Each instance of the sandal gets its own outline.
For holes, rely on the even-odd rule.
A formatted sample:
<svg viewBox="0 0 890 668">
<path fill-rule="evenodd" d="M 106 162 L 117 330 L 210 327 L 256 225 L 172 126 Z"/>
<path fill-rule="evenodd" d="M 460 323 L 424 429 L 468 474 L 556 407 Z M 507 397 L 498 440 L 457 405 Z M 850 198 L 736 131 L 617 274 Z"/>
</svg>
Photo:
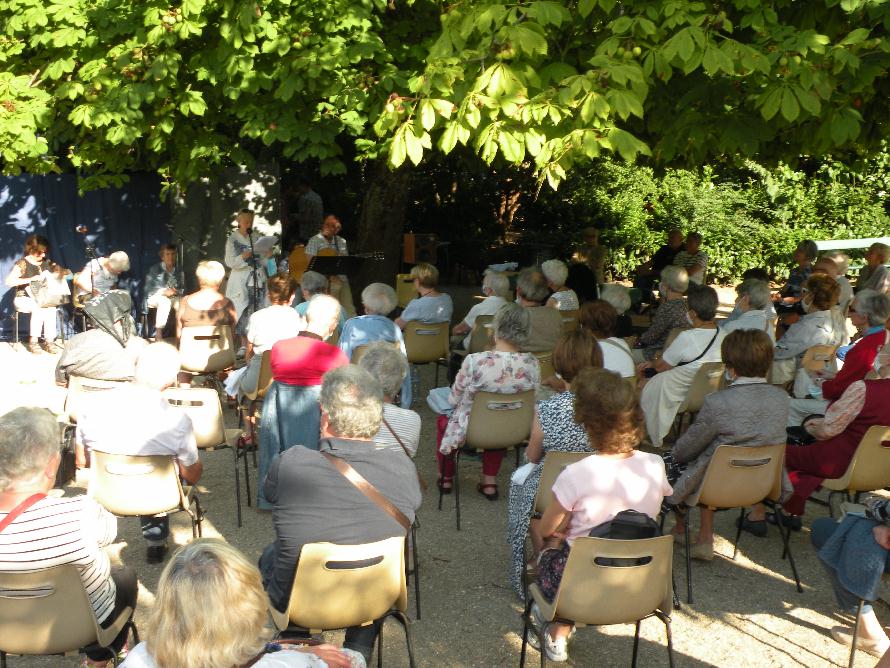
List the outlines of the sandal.
<svg viewBox="0 0 890 668">
<path fill-rule="evenodd" d="M 782 514 L 782 525 L 788 527 L 793 531 L 799 532 L 802 527 L 802 518 L 798 516 Z M 776 526 L 778 524 L 777 515 L 774 513 L 767 513 L 765 521 Z"/>
<path fill-rule="evenodd" d="M 437 486 L 441 493 L 446 495 L 452 493 L 453 485 L 453 478 L 449 478 L 439 478 L 437 481 Z"/>
<path fill-rule="evenodd" d="M 499 497 L 497 485 L 493 483 L 485 483 L 479 482 L 476 487 L 477 491 L 490 501 L 496 501 Z M 485 491 L 492 489 L 494 491 Z"/>
</svg>

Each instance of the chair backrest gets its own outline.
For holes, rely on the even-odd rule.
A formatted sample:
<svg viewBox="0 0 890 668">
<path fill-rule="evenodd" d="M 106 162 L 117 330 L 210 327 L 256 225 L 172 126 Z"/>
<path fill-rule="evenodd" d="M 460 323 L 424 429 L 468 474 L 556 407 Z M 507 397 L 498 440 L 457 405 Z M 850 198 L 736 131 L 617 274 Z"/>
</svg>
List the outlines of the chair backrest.
<svg viewBox="0 0 890 668">
<path fill-rule="evenodd" d="M 475 318 L 473 327 L 470 336 L 469 344 L 467 352 L 471 354 L 489 350 L 494 346 L 493 321 L 494 315 L 480 315 Z"/>
<path fill-rule="evenodd" d="M 427 324 L 415 321 L 409 321 L 404 328 L 404 340 L 409 363 L 420 364 L 434 362 L 440 359 L 448 357 L 449 349 L 449 322 L 441 323 Z"/>
<path fill-rule="evenodd" d="M 522 392 L 507 394 L 487 392 L 478 392 L 474 397 L 467 428 L 466 445 L 478 449 L 504 449 L 513 447 L 529 438 L 535 405 L 535 394 L 533 389 Z"/>
<path fill-rule="evenodd" d="M 557 478 L 567 466 L 583 459 L 593 454 L 592 452 L 570 452 L 552 451 L 545 455 L 534 504 L 534 513 L 543 513 L 550 503 L 552 496 L 552 488 Z"/>
<path fill-rule="evenodd" d="M 565 334 L 573 332 L 577 330 L 579 326 L 579 316 L 580 312 L 579 308 L 574 310 L 564 310 L 559 312 L 562 318 L 563 332 Z"/>
<path fill-rule="evenodd" d="M 871 426 L 863 437 L 855 452 L 845 475 L 847 481 L 843 488 L 855 492 L 863 492 L 879 490 L 890 486 L 890 426 Z"/>
<path fill-rule="evenodd" d="M 9 654 L 38 655 L 59 654 L 76 650 L 97 641 L 98 635 L 96 619 L 79 572 L 75 566 L 70 564 L 27 572 L 0 572 L 0 650 Z"/>
<path fill-rule="evenodd" d="M 271 350 L 267 350 L 262 353 L 261 364 L 258 379 L 256 391 L 250 395 L 247 395 L 251 400 L 264 398 L 274 380 L 271 367 Z"/>
<path fill-rule="evenodd" d="M 707 395 L 720 390 L 723 385 L 725 365 L 721 362 L 705 362 L 698 368 L 690 386 L 685 399 L 677 413 L 694 413 L 700 410 Z"/>
<path fill-rule="evenodd" d="M 752 505 L 772 496 L 775 490 L 777 481 L 781 481 L 783 467 L 785 444 L 750 446 L 721 445 L 717 447 L 710 461 L 699 489 L 685 501 L 689 506 L 699 504 L 713 508 L 733 508 Z"/>
<path fill-rule="evenodd" d="M 414 287 L 413 279 L 410 274 L 397 274 L 395 284 L 396 293 L 399 307 L 404 308 L 413 299 L 418 295 Z"/>
<path fill-rule="evenodd" d="M 182 328 L 179 348 L 180 352 L 181 368 L 185 371 L 195 373 L 213 373 L 232 367 L 235 362 L 235 349 L 232 328 L 228 325 L 201 325 Z"/>
<path fill-rule="evenodd" d="M 365 344 L 356 347 L 352 352 L 350 360 L 351 364 L 358 364 L 367 351 L 370 344 Z M 401 346 L 399 342 L 382 342 L 399 352 L 401 352 Z"/>
<path fill-rule="evenodd" d="M 225 433 L 225 427 L 222 408 L 218 393 L 213 388 L 204 388 L 190 387 L 188 388 L 169 388 L 163 392 L 164 399 L 175 409 L 183 411 L 191 419 L 198 449 L 211 448 L 220 446 L 226 442 Z"/>
<path fill-rule="evenodd" d="M 126 385 L 128 383 L 121 381 L 112 381 L 88 378 L 80 376 L 69 376 L 64 409 L 68 416 L 69 421 L 76 423 L 79 417 L 88 407 L 90 403 L 97 399 L 101 399 L 101 393 Z"/>
<path fill-rule="evenodd" d="M 669 534 L 648 539 L 624 540 L 584 537 L 576 538 L 572 545 L 559 588 L 554 601 L 557 618 L 574 620 L 577 624 L 602 625 L 633 622 L 646 616 L 657 609 L 669 614 L 672 608 L 672 587 L 671 583 L 673 539 Z M 634 559 L 647 562 L 628 566 L 606 565 L 613 559 Z"/>
<path fill-rule="evenodd" d="M 810 347 L 804 353 L 799 366 L 809 371 L 820 371 L 831 368 L 834 364 L 835 355 L 837 347 L 829 344 L 823 344 Z"/>
<path fill-rule="evenodd" d="M 541 382 L 551 377 L 555 374 L 555 370 L 552 358 L 553 354 L 551 350 L 550 352 L 543 352 L 533 353 L 538 360 Z"/>
<path fill-rule="evenodd" d="M 291 593 L 288 614 L 290 622 L 303 628 L 321 631 L 366 624 L 381 617 L 393 608 L 403 611 L 407 609 L 407 593 L 404 563 L 404 537 L 394 537 L 377 542 L 361 545 L 340 545 L 329 543 L 312 543 L 304 545 L 301 552 Z"/>
<path fill-rule="evenodd" d="M 127 455 L 104 453 L 93 450 L 91 454 L 91 466 L 92 474 L 87 493 L 115 516 L 153 515 L 180 507 L 183 497 L 175 458 L 171 455 Z"/>
</svg>

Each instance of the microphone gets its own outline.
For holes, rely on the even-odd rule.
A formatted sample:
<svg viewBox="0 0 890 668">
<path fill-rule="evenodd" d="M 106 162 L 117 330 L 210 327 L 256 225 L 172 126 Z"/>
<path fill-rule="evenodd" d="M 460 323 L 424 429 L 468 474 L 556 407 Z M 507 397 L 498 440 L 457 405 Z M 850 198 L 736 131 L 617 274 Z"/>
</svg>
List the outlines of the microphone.
<svg viewBox="0 0 890 668">
<path fill-rule="evenodd" d="M 76 232 L 81 233 L 79 234 L 86 235 L 88 231 L 88 230 L 87 226 L 81 224 L 75 227 Z"/>
</svg>

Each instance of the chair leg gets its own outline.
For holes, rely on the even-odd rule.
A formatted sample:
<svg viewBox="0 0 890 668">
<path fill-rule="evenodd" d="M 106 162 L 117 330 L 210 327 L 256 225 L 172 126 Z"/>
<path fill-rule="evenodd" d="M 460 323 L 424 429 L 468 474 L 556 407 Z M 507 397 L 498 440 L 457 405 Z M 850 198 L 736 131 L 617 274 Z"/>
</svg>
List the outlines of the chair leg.
<svg viewBox="0 0 890 668">
<path fill-rule="evenodd" d="M 528 645 L 529 620 L 530 612 L 533 601 L 530 596 L 527 600 L 526 606 L 522 616 L 523 624 L 522 642 L 519 668 L 524 668 L 525 662 L 527 643 Z"/>
<path fill-rule="evenodd" d="M 420 576 L 419 571 L 418 550 L 417 543 L 417 525 L 415 522 L 412 526 L 411 532 L 412 534 L 412 559 L 414 574 L 415 603 L 416 609 L 416 616 L 419 621 L 421 617 Z"/>
<path fill-rule="evenodd" d="M 241 494 L 240 487 L 239 464 L 239 448 L 237 443 L 233 448 L 234 470 L 236 501 L 237 528 L 242 528 Z"/>
<path fill-rule="evenodd" d="M 674 667 L 673 647 L 672 640 L 671 621 L 669 616 L 656 609 L 655 614 L 665 625 L 669 663 L 670 668 Z"/>
<path fill-rule="evenodd" d="M 440 481 L 444 480 L 444 458 L 441 463 L 438 467 L 438 479 L 437 483 L 438 491 L 438 510 L 442 511 L 443 492 Z M 452 485 L 453 487 L 453 480 Z"/>
<path fill-rule="evenodd" d="M 856 647 L 857 642 L 861 616 L 865 601 L 860 599 L 853 628 L 851 648 L 848 664 L 848 668 L 853 668 L 855 659 Z"/>
<path fill-rule="evenodd" d="M 457 449 L 455 456 L 455 465 L 453 483 L 453 487 L 455 499 L 456 524 L 456 528 L 459 532 L 461 530 L 460 521 L 460 490 L 459 469 L 460 449 Z"/>
<path fill-rule="evenodd" d="M 803 591 L 798 573 L 790 547 L 790 541 L 791 529 L 790 524 L 785 528 L 785 517 L 782 512 L 780 506 L 776 504 L 774 510 L 776 515 L 777 523 L 783 542 L 783 559 L 787 555 L 794 577 L 798 593 L 803 593 Z"/>
<path fill-rule="evenodd" d="M 685 515 L 685 520 L 684 524 L 685 530 L 685 554 L 687 583 L 687 603 L 693 603 L 692 584 L 692 570 L 690 552 L 690 529 L 689 525 L 690 517 L 690 513 L 688 509 Z"/>
<path fill-rule="evenodd" d="M 250 479 L 249 474 L 247 453 L 246 450 L 240 454 L 243 460 L 246 495 L 246 500 L 248 507 L 252 506 L 250 483 Z"/>
<path fill-rule="evenodd" d="M 636 668 L 637 662 L 640 628 L 641 620 L 637 620 L 635 626 L 635 631 L 633 647 L 632 660 L 632 668 Z"/>
<path fill-rule="evenodd" d="M 828 499 L 828 504 L 827 502 L 830 517 L 834 518 L 834 513 L 832 504 L 832 500 L 835 494 L 838 494 L 839 492 L 833 490 L 829 492 Z"/>
<path fill-rule="evenodd" d="M 0 652 L 0 668 L 7 668 L 6 653 L 1 651 Z"/>
<path fill-rule="evenodd" d="M 134 646 L 140 644 L 140 638 L 137 627 L 135 623 L 132 618 L 128 624 L 134 640 Z"/>
<path fill-rule="evenodd" d="M 383 645 L 383 629 L 386 617 L 381 620 L 379 625 L 377 639 L 377 668 L 382 668 Z"/>
<path fill-rule="evenodd" d="M 202 537 L 202 529 L 203 513 L 200 504 L 198 496 L 194 494 L 194 498 L 196 510 L 195 522 L 194 520 L 193 525 L 193 537 Z"/>
<path fill-rule="evenodd" d="M 405 632 L 406 644 L 408 652 L 409 668 L 415 668 L 415 660 L 413 650 L 413 646 L 410 631 L 410 621 L 405 614 L 397 610 L 393 610 L 386 616 L 392 616 L 401 624 Z M 381 623 L 381 631 L 380 635 L 382 635 L 382 620 Z"/>
<path fill-rule="evenodd" d="M 740 514 L 735 540 L 733 546 L 733 553 L 732 560 L 735 561 L 737 554 L 738 545 L 742 532 L 742 524 L 744 520 L 746 512 L 746 508 L 742 506 Z"/>
</svg>

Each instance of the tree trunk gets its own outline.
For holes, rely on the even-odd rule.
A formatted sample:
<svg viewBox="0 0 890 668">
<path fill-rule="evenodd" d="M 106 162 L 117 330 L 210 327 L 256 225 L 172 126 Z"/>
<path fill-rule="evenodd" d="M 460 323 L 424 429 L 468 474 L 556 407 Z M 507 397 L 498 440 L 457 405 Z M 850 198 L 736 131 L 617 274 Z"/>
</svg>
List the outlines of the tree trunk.
<svg viewBox="0 0 890 668">
<path fill-rule="evenodd" d="M 366 259 L 359 274 L 352 282 L 352 290 L 355 301 L 360 302 L 361 290 L 371 282 L 380 282 L 393 285 L 401 263 L 401 245 L 411 173 L 407 167 L 391 171 L 384 160 L 380 159 L 366 165 L 365 192 L 359 222 L 355 248 L 350 251 L 355 253 L 383 251 L 384 260 Z"/>
</svg>

